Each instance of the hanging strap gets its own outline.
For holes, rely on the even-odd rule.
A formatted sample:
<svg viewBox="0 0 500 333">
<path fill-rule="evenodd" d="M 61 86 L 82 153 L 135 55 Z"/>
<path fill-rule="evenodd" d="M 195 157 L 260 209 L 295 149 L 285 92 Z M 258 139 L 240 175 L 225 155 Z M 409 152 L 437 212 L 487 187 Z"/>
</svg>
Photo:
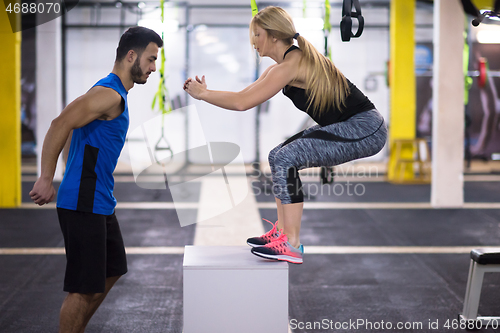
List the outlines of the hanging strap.
<svg viewBox="0 0 500 333">
<path fill-rule="evenodd" d="M 252 18 L 253 17 L 258 13 L 258 8 L 255 0 L 251 0 Z"/>
<path fill-rule="evenodd" d="M 361 7 L 358 0 L 344 0 L 343 3 L 342 15 L 342 19 L 340 28 L 342 41 L 347 42 L 352 38 L 356 38 L 360 37 L 363 31 L 364 27 L 364 19 L 361 13 Z M 354 35 L 352 32 L 352 18 L 356 18 L 359 23 L 357 32 Z M 356 11 L 352 11 L 353 5 Z"/>
</svg>

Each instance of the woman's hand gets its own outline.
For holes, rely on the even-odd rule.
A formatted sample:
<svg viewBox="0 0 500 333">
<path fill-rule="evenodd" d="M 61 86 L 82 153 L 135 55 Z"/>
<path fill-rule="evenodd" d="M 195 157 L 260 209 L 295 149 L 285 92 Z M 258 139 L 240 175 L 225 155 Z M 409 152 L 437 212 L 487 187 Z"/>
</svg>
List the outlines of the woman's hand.
<svg viewBox="0 0 500 333">
<path fill-rule="evenodd" d="M 194 81 L 192 78 L 189 78 L 185 81 L 183 89 L 187 92 L 194 98 L 198 100 L 202 99 L 201 98 L 201 96 L 207 89 L 207 85 L 205 80 L 205 76 L 201 76 L 203 77 L 201 79 L 196 76 Z"/>
</svg>

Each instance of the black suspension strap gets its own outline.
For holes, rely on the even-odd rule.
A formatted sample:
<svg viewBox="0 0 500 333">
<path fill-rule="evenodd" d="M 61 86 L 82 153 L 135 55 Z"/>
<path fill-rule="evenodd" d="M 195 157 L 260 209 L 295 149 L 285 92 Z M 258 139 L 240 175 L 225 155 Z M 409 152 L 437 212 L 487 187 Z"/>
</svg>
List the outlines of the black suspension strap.
<svg viewBox="0 0 500 333">
<path fill-rule="evenodd" d="M 343 3 L 342 16 L 342 20 L 340 25 L 341 35 L 341 39 L 345 42 L 349 42 L 351 38 L 359 38 L 363 32 L 364 26 L 364 19 L 361 13 L 361 7 L 358 0 L 344 0 Z M 355 35 L 352 31 L 352 18 L 358 19 L 358 29 Z M 353 5 L 355 9 L 353 12 Z"/>
</svg>

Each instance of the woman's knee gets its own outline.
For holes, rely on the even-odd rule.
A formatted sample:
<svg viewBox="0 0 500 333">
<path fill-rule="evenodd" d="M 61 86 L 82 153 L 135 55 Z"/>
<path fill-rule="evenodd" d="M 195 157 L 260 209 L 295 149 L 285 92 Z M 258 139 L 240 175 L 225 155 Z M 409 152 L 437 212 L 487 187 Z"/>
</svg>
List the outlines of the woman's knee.
<svg viewBox="0 0 500 333">
<path fill-rule="evenodd" d="M 272 173 L 274 173 L 274 168 L 275 164 L 276 156 L 281 147 L 281 143 L 280 145 L 276 147 L 271 150 L 268 156 L 268 161 L 271 168 Z"/>
<path fill-rule="evenodd" d="M 365 149 L 359 149 L 363 152 L 362 153 L 360 158 L 369 157 L 375 155 L 381 151 L 384 147 L 386 143 L 387 137 L 386 133 L 381 132 L 376 134 L 369 140 L 366 143 Z"/>
<path fill-rule="evenodd" d="M 376 150 L 377 149 L 376 153 L 380 152 L 383 149 L 387 142 L 387 128 L 385 124 L 383 124 L 379 131 L 377 132 L 379 132 L 376 138 L 378 144 L 375 146 L 377 146 Z"/>
<path fill-rule="evenodd" d="M 294 165 L 290 160 L 287 155 L 281 151 L 276 153 L 273 157 L 273 175 L 280 177 L 286 178 L 288 170 L 292 167 L 294 167 Z"/>
</svg>

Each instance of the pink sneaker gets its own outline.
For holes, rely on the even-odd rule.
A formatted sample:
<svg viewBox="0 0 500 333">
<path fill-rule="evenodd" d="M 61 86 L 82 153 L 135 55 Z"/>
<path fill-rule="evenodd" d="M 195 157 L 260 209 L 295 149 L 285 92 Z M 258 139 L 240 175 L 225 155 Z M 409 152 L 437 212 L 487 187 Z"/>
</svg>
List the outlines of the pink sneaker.
<svg viewBox="0 0 500 333">
<path fill-rule="evenodd" d="M 302 243 L 299 248 L 295 248 L 288 243 L 287 236 L 282 233 L 279 237 L 270 243 L 260 247 L 255 247 L 251 249 L 252 253 L 263 258 L 270 259 L 285 261 L 296 264 L 303 264 L 303 254 L 304 252 Z"/>
<path fill-rule="evenodd" d="M 259 237 L 255 237 L 247 239 L 247 244 L 253 247 L 260 247 L 265 245 L 271 242 L 279 237 L 280 233 L 277 229 L 277 226 L 278 222 L 277 220 L 274 224 L 266 219 L 262 219 L 274 226 L 273 227 L 270 231 Z"/>
</svg>

